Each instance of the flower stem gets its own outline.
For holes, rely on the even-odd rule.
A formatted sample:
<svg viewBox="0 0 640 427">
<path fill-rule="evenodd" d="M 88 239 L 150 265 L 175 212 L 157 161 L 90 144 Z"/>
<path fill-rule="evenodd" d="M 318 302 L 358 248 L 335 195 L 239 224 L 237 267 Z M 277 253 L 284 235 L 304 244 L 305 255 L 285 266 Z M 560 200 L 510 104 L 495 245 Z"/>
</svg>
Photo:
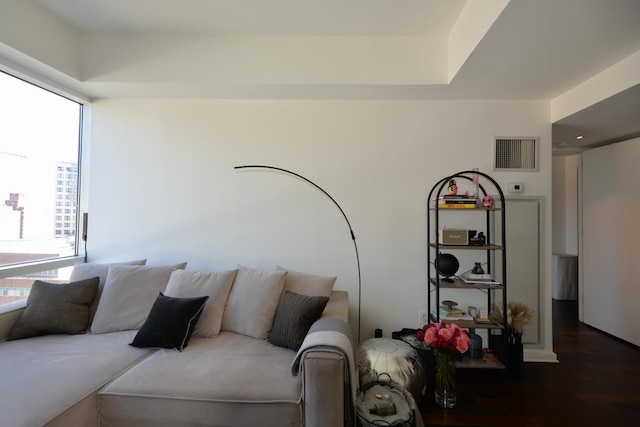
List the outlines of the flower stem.
<svg viewBox="0 0 640 427">
<path fill-rule="evenodd" d="M 455 403 L 455 371 L 454 352 L 440 349 L 436 349 L 435 354 L 436 358 L 435 387 L 436 400 L 444 399 L 447 403 L 442 402 L 444 407 L 452 407 Z"/>
</svg>

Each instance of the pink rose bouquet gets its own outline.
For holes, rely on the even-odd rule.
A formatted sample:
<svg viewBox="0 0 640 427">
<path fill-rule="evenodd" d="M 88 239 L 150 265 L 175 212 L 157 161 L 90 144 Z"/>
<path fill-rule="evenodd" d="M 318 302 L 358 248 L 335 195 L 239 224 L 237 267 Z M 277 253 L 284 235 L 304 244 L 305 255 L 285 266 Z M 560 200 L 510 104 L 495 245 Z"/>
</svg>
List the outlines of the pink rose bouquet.
<svg viewBox="0 0 640 427">
<path fill-rule="evenodd" d="M 461 329 L 457 324 L 434 323 L 430 323 L 417 331 L 417 338 L 428 344 L 434 353 L 436 362 L 436 368 L 434 386 L 434 394 L 436 402 L 440 405 L 447 408 L 452 408 L 456 402 L 455 379 L 455 351 L 462 353 L 467 352 L 470 344 L 470 338 L 467 331 Z"/>
<path fill-rule="evenodd" d="M 470 338 L 467 330 L 463 330 L 457 324 L 434 323 L 430 323 L 417 331 L 417 339 L 422 340 L 429 345 L 432 350 L 444 350 L 453 352 L 458 351 L 461 353 L 467 352 L 470 344 Z"/>
</svg>

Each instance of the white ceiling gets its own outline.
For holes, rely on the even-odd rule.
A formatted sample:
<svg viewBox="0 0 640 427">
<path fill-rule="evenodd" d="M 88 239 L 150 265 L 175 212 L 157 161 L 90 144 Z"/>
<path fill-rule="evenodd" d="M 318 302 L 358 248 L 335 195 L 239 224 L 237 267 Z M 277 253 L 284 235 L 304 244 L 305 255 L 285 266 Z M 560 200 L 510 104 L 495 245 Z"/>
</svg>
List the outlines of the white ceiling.
<svg viewBox="0 0 640 427">
<path fill-rule="evenodd" d="M 327 97 L 365 99 L 512 99 L 550 101 L 636 52 L 640 51 L 640 0 L 511 0 L 449 84 L 423 84 L 355 85 L 318 87 Z M 35 2 L 68 23 L 83 34 L 159 36 L 176 35 L 218 35 L 385 36 L 448 35 L 467 2 L 490 0 L 275 0 L 20 0 Z M 581 146 L 613 141 L 623 136 L 640 134 L 640 91 L 636 88 L 617 95 L 562 120 L 554 126 L 554 144 L 559 150 L 577 147 L 573 133 L 589 133 L 590 137 Z"/>
<path fill-rule="evenodd" d="M 569 154 L 578 152 L 585 148 L 592 148 L 634 138 L 640 137 L 640 84 L 590 106 L 576 113 L 566 117 L 554 123 L 552 127 L 552 134 L 553 142 L 557 155 L 563 152 Z M 584 138 L 577 139 L 578 135 Z"/>
<path fill-rule="evenodd" d="M 87 33 L 101 34 L 228 35 L 407 35 L 448 33 L 456 20 L 466 1 L 462 0 L 405 0 L 401 2 L 385 0 L 110 0 L 36 0 L 41 4 L 73 24 L 78 29 Z"/>
</svg>

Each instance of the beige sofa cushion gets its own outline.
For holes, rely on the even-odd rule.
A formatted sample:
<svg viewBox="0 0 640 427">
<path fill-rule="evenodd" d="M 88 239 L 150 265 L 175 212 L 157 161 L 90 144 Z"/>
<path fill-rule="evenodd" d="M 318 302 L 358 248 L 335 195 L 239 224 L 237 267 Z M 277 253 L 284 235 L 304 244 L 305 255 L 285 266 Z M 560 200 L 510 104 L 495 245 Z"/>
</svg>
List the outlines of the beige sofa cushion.
<svg viewBox="0 0 640 427">
<path fill-rule="evenodd" d="M 71 282 L 95 277 L 99 277 L 99 281 L 97 293 L 90 308 L 90 322 L 92 321 L 104 288 L 110 265 L 146 265 L 146 259 L 141 259 L 139 260 L 127 261 L 116 263 L 78 263 L 74 264 L 69 280 Z"/>
<path fill-rule="evenodd" d="M 285 282 L 287 272 L 282 270 L 274 271 L 260 270 L 239 266 L 225 309 L 222 322 L 222 330 L 238 333 L 260 339 L 267 339 L 272 326 L 276 310 Z"/>
<path fill-rule="evenodd" d="M 204 310 L 196 325 L 193 337 L 211 337 L 219 334 L 221 326 L 224 311 L 237 270 L 233 270 L 210 272 L 189 271 L 183 270 L 175 270 L 171 275 L 164 294 L 171 297 L 188 298 L 203 296 L 208 296 L 209 298 L 206 303 Z"/>
<path fill-rule="evenodd" d="M 324 276 L 306 273 L 288 269 L 278 266 L 277 269 L 287 271 L 287 275 L 284 289 L 301 295 L 314 296 L 321 296 L 328 297 L 330 296 L 337 278 L 329 276 Z"/>
<path fill-rule="evenodd" d="M 91 326 L 91 333 L 102 333 L 126 330 L 139 329 L 146 319 L 159 293 L 165 290 L 171 274 L 175 269 L 182 269 L 186 267 L 186 262 L 174 265 L 164 266 L 144 266 L 114 265 L 110 266 L 103 293 Z"/>
</svg>

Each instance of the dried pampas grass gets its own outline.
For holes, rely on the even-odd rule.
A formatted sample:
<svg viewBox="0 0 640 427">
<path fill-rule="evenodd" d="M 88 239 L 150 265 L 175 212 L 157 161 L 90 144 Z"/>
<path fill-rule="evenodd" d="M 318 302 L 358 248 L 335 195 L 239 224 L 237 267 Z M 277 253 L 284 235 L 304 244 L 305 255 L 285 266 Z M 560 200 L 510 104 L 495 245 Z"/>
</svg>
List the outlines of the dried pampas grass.
<svg viewBox="0 0 640 427">
<path fill-rule="evenodd" d="M 533 322 L 533 318 L 535 311 L 529 308 L 526 304 L 518 302 L 509 302 L 507 305 L 507 327 L 515 330 L 518 334 L 522 334 L 525 326 Z M 499 323 L 504 322 L 504 317 L 501 304 L 493 304 L 490 315 L 490 319 Z"/>
</svg>

